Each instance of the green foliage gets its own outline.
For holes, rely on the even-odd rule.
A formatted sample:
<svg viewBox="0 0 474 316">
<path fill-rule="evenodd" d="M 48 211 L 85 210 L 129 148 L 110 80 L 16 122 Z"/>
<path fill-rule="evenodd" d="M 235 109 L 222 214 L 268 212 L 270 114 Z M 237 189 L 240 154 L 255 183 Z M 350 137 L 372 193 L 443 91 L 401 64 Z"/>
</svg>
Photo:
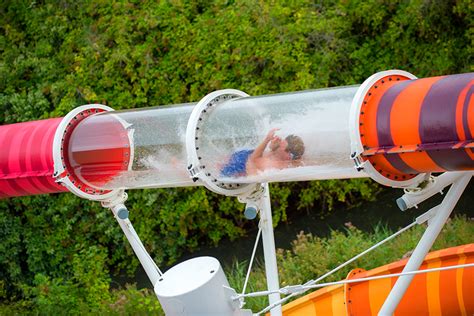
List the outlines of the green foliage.
<svg viewBox="0 0 474 316">
<path fill-rule="evenodd" d="M 72 261 L 69 274 L 63 273 L 64 277 L 50 277 L 42 273 L 38 273 L 34 275 L 33 285 L 23 285 L 22 290 L 26 298 L 23 302 L 22 306 L 14 303 L 10 308 L 25 308 L 32 309 L 37 313 L 43 315 L 49 315 L 58 313 L 65 314 L 74 314 L 94 311 L 103 308 L 103 303 L 111 300 L 111 295 L 109 292 L 109 285 L 110 281 L 106 264 L 106 250 L 95 246 L 86 249 L 82 249 L 72 255 Z"/>
<path fill-rule="evenodd" d="M 164 314 L 155 294 L 152 290 L 145 289 L 137 290 L 135 286 L 127 285 L 124 289 L 112 291 L 112 297 L 109 303 L 102 305 L 99 314 L 114 315 L 148 315 L 152 314 L 157 315 L 162 315 Z"/>
<path fill-rule="evenodd" d="M 337 180 L 315 181 L 311 182 L 299 190 L 299 197 L 297 205 L 297 209 L 305 209 L 309 213 L 316 205 L 320 206 L 321 210 L 319 213 L 321 217 L 323 217 L 328 214 L 328 211 L 332 211 L 336 205 L 343 203 L 347 206 L 353 206 L 362 201 L 371 201 L 375 200 L 375 195 L 378 191 L 378 186 L 373 182 L 366 179 L 351 179 L 349 180 Z"/>
<path fill-rule="evenodd" d="M 97 102 L 121 109 L 194 101 L 213 90 L 232 87 L 254 95 L 359 83 L 376 71 L 397 68 L 409 71 L 421 77 L 472 71 L 472 7 L 469 1 L 299 1 L 172 1 L 111 2 L 107 1 L 3 1 L 0 5 L 0 124 L 4 124 L 62 116 L 78 105 Z M 0 200 L 0 300 L 20 303 L 6 314 L 15 314 L 15 308 L 22 309 L 20 298 L 31 297 L 38 311 L 49 313 L 48 304 L 57 304 L 71 310 L 91 311 L 104 301 L 114 301 L 107 294 L 108 274 L 126 270 L 133 273 L 139 264 L 110 213 L 95 203 L 81 200 L 68 193 Z M 146 247 L 158 263 L 172 263 L 185 251 L 192 251 L 203 245 L 214 245 L 224 238 L 234 239 L 244 234 L 247 223 L 242 215 L 243 206 L 234 199 L 219 197 L 201 188 L 134 191 L 129 193 L 130 216 Z M 280 184 L 271 184 L 275 225 L 300 212 L 314 212 L 323 217 L 337 206 L 350 206 L 362 200 L 373 200 L 379 189 L 370 179 Z M 139 307 L 147 295 L 136 291 L 127 298 Z"/>
</svg>

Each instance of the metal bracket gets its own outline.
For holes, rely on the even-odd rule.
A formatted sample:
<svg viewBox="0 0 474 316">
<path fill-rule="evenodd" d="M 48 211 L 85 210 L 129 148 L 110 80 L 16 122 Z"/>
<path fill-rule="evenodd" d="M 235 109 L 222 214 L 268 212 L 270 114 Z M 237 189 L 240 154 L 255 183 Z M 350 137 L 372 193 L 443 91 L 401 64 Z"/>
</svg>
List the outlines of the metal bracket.
<svg viewBox="0 0 474 316">
<path fill-rule="evenodd" d="M 197 166 L 189 165 L 188 167 L 188 171 L 193 181 L 194 182 L 198 181 L 200 176 L 201 170 L 199 164 Z"/>
<path fill-rule="evenodd" d="M 428 225 L 430 224 L 434 216 L 436 216 L 436 215 L 439 210 L 439 205 L 434 207 L 433 208 L 426 212 L 416 218 L 416 222 L 419 226 L 427 221 L 428 221 Z"/>
</svg>

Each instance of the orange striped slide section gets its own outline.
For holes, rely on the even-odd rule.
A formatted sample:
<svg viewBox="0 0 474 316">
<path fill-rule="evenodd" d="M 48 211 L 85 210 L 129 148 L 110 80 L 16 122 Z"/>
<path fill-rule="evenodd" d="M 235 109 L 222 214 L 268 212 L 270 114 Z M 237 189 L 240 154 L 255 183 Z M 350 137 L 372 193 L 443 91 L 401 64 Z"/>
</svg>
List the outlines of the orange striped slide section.
<svg viewBox="0 0 474 316">
<path fill-rule="evenodd" d="M 474 301 L 472 296 L 474 292 L 474 268 L 465 269 L 455 269 L 415 275 L 411 284 L 395 312 L 395 316 L 408 315 L 474 315 Z M 283 306 L 283 315 L 287 316 L 354 315 L 377 315 L 385 300 L 396 281 L 397 277 L 389 278 L 349 284 L 332 286 L 318 290 Z M 425 259 L 420 269 L 429 269 L 470 263 L 474 263 L 474 243 L 429 253 Z M 361 269 L 355 269 L 350 272 L 347 279 L 362 278 L 402 272 L 408 259 L 404 259 L 369 271 Z"/>
<path fill-rule="evenodd" d="M 472 97 L 474 89 L 474 73 L 462 74 L 411 80 L 401 75 L 391 75 L 383 78 L 374 83 L 365 96 L 359 116 L 359 129 L 361 141 L 364 146 L 363 159 L 369 160 L 379 173 L 385 177 L 395 181 L 401 181 L 409 179 L 420 173 L 470 170 L 474 170 L 474 98 Z"/>
</svg>

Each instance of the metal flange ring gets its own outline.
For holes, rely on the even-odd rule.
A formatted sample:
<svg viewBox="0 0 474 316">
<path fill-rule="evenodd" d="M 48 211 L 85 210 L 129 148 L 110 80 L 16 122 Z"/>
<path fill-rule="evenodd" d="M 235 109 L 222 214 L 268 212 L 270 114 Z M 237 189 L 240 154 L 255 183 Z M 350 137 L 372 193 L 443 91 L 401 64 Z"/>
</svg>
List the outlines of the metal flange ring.
<svg viewBox="0 0 474 316">
<path fill-rule="evenodd" d="M 364 114 L 363 106 L 369 106 L 367 98 L 377 91 L 377 85 L 383 85 L 384 79 L 388 82 L 392 77 L 398 80 L 414 80 L 418 78 L 410 73 L 400 70 L 390 70 L 376 73 L 364 81 L 357 91 L 351 104 L 349 128 L 351 143 L 351 156 L 350 158 L 354 160 L 357 170 L 363 170 L 374 180 L 381 184 L 392 187 L 405 188 L 415 187 L 426 179 L 429 175 L 425 174 L 411 175 L 404 176 L 400 179 L 394 179 L 388 176 L 387 173 L 377 169 L 368 158 L 364 156 L 364 143 L 362 139 L 362 135 L 360 130 L 361 122 L 361 115 Z"/>
<path fill-rule="evenodd" d="M 202 127 L 210 113 L 218 106 L 231 99 L 243 97 L 248 97 L 249 95 L 241 91 L 233 89 L 225 89 L 212 92 L 200 100 L 195 106 L 188 121 L 186 132 L 186 149 L 188 160 L 188 170 L 193 181 L 201 181 L 205 187 L 214 192 L 225 195 L 232 196 L 238 196 L 253 191 L 258 184 L 244 183 L 233 183 L 231 184 L 219 181 L 206 167 L 205 162 L 199 154 L 199 148 L 198 144 Z"/>
<path fill-rule="evenodd" d="M 53 146 L 54 178 L 57 182 L 62 184 L 72 193 L 82 198 L 97 201 L 108 201 L 124 194 L 122 189 L 106 190 L 93 187 L 85 183 L 81 177 L 75 174 L 69 163 L 68 150 L 69 139 L 73 131 L 82 120 L 93 115 L 104 112 L 114 111 L 115 110 L 105 105 L 97 104 L 90 104 L 77 107 L 71 111 L 63 118 L 54 135 Z M 127 168 L 131 167 L 130 162 L 133 157 L 130 153 L 124 158 L 127 164 Z M 128 150 L 132 150 L 131 145 Z"/>
</svg>

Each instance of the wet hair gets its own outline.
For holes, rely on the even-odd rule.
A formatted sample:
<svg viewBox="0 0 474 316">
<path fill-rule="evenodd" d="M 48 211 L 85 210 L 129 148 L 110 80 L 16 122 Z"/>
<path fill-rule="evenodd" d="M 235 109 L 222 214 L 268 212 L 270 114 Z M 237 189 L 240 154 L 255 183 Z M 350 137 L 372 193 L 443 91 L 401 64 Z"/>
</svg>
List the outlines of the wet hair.
<svg viewBox="0 0 474 316">
<path fill-rule="evenodd" d="M 291 159 L 294 160 L 300 159 L 303 155 L 305 151 L 305 148 L 304 143 L 301 138 L 301 137 L 294 135 L 290 135 L 285 138 L 285 139 L 288 144 L 286 150 L 286 151 L 290 153 Z"/>
</svg>

